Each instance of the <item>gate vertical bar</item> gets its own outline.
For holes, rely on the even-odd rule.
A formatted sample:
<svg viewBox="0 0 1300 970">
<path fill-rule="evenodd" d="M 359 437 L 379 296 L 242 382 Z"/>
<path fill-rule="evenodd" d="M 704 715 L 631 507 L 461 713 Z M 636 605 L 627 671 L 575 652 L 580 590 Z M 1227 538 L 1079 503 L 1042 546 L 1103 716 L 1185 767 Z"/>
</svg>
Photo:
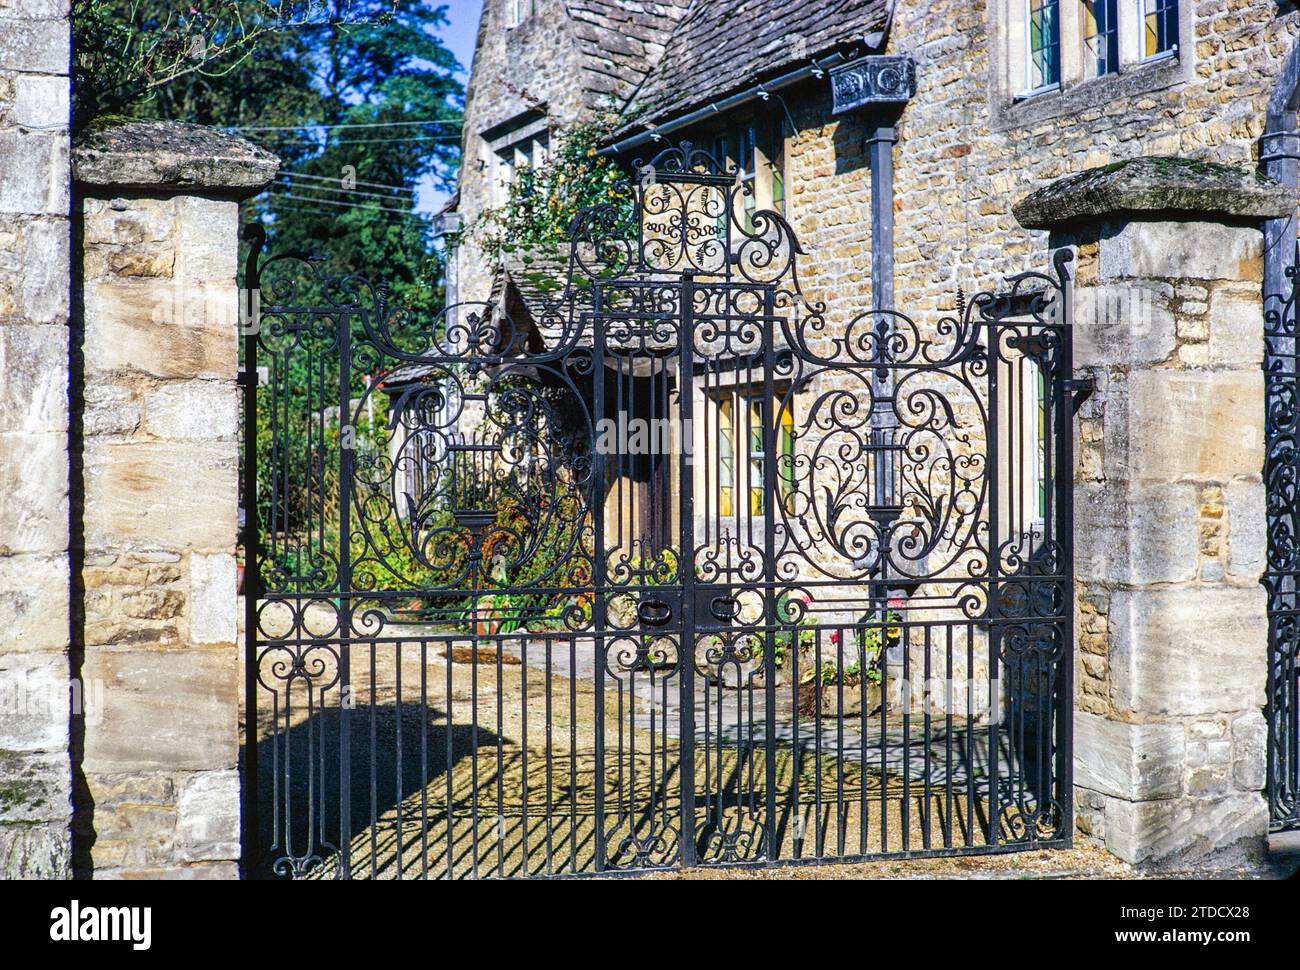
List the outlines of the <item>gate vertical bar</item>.
<svg viewBox="0 0 1300 970">
<path fill-rule="evenodd" d="M 1001 498 L 999 485 L 1001 469 L 999 451 L 1000 421 L 998 368 L 1000 332 L 997 321 L 991 320 L 986 323 L 988 366 L 988 426 L 986 432 L 987 467 L 989 471 L 989 559 L 986 615 L 989 621 L 988 644 L 988 674 L 990 714 L 988 732 L 988 845 L 995 846 L 998 840 L 1000 816 L 999 775 L 999 740 L 1002 712 L 998 655 L 1001 631 L 998 622 L 999 571 L 1001 547 L 999 510 Z"/>
<path fill-rule="evenodd" d="M 1073 378 L 1073 284 L 1068 265 L 1074 256 L 1067 249 L 1056 259 L 1061 292 L 1061 326 L 1057 369 L 1051 380 L 1051 392 L 1057 418 L 1057 435 L 1055 480 L 1052 484 L 1057 501 L 1060 533 L 1054 537 L 1058 545 L 1064 597 L 1061 616 L 1057 619 L 1062 645 L 1055 709 L 1057 718 L 1056 785 L 1060 790 L 1061 820 L 1067 845 L 1073 845 L 1074 800 L 1071 770 L 1073 762 L 1074 642 L 1074 619 L 1077 606 L 1074 578 L 1074 487 L 1073 395 L 1070 391 Z"/>
<path fill-rule="evenodd" d="M 777 606 L 775 556 L 775 523 L 779 491 L 776 486 L 781 471 L 776 429 L 781 423 L 780 413 L 776 411 L 773 377 L 775 367 L 774 338 L 774 290 L 769 286 L 764 293 L 763 347 L 764 477 L 764 579 L 764 666 L 765 744 L 765 808 L 766 860 L 770 862 L 779 857 L 779 846 L 776 833 L 776 679 L 775 628 L 777 621 Z M 797 632 L 794 636 L 793 653 L 798 651 Z"/>
<path fill-rule="evenodd" d="M 340 536 L 338 593 L 339 597 L 339 740 L 340 796 L 339 849 L 340 855 L 339 878 L 350 879 L 351 785 L 350 758 L 350 643 L 352 627 L 350 532 L 350 504 L 353 469 L 353 438 L 348 434 L 351 400 L 351 313 L 344 311 L 339 315 L 338 330 L 339 360 L 340 496 Z M 321 818 L 322 835 L 325 820 Z"/>
<path fill-rule="evenodd" d="M 593 494 L 594 558 L 593 595 L 594 617 L 593 655 L 594 701 L 594 812 L 595 868 L 598 873 L 606 868 L 604 805 L 605 765 L 604 732 L 604 700 L 606 597 L 605 505 L 608 493 L 606 488 L 604 456 L 597 446 L 593 451 Z M 602 286 L 596 283 L 593 287 L 593 307 L 591 319 L 593 350 L 593 428 L 599 428 L 605 416 L 605 333 L 600 318 L 603 302 Z"/>
<path fill-rule="evenodd" d="M 694 381 L 693 312 L 694 283 L 692 274 L 685 273 L 680 288 L 679 339 L 679 388 L 681 437 L 679 467 L 680 554 L 678 560 L 682 610 L 679 691 L 679 751 L 681 854 L 682 865 L 688 867 L 696 865 L 694 777 L 694 752 L 695 717 L 694 704 L 695 644 L 695 564 L 693 448 Z"/>
<path fill-rule="evenodd" d="M 257 511 L 257 387 L 258 383 L 257 348 L 259 337 L 260 284 L 258 263 L 265 240 L 265 231 L 259 223 L 250 226 L 250 250 L 247 257 L 243 292 L 240 296 L 245 312 L 244 321 L 243 410 L 244 414 L 242 503 L 244 511 L 243 541 L 244 551 L 244 663 L 245 716 L 242 787 L 242 855 L 244 877 L 255 873 L 260 857 L 260 832 L 258 779 L 257 642 L 257 601 L 260 594 L 259 543 L 259 521 Z"/>
</svg>

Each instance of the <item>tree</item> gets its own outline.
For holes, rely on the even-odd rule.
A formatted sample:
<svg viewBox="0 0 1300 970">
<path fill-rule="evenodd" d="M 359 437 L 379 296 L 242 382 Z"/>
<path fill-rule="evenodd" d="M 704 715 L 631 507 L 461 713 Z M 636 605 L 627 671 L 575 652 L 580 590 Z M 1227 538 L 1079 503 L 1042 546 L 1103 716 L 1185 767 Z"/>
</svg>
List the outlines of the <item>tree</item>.
<svg viewBox="0 0 1300 970">
<path fill-rule="evenodd" d="M 178 120 L 226 128 L 257 142 L 282 158 L 281 174 L 269 192 L 244 204 L 244 220 L 259 219 L 267 226 L 270 252 L 302 250 L 327 256 L 324 273 L 355 273 L 389 288 L 393 301 L 409 308 L 417 319 L 432 319 L 441 307 L 440 262 L 427 219 L 413 212 L 417 182 L 429 176 L 445 186 L 453 177 L 458 159 L 463 90 L 455 76 L 458 66 L 436 34 L 446 22 L 445 7 L 385 0 L 198 0 L 185 6 L 138 0 L 74 0 L 77 125 L 113 123 L 122 119 Z M 287 352 L 283 357 L 282 414 L 279 446 L 291 461 L 329 470 L 337 464 L 327 458 L 338 445 L 304 437 L 304 419 L 320 410 L 307 355 Z M 272 455 L 268 406 L 258 407 L 258 453 L 267 469 Z M 282 496 L 283 522 L 297 522 L 304 513 L 302 495 Z M 364 370 L 353 368 L 353 398 L 368 384 Z M 263 493 L 258 504 L 266 528 L 274 499 Z M 322 388 L 316 374 L 316 392 L 338 401 L 338 386 Z"/>
<path fill-rule="evenodd" d="M 431 311 L 441 303 L 439 254 L 431 242 L 429 221 L 413 213 L 416 184 L 427 175 L 444 187 L 453 179 L 458 161 L 463 88 L 454 75 L 459 67 L 436 35 L 446 23 L 446 8 L 414 0 L 198 0 L 185 6 L 139 0 L 74 0 L 75 100 L 79 127 L 108 115 L 187 121 L 230 128 L 275 152 L 282 160 L 282 174 L 269 194 L 247 204 L 245 218 L 260 218 L 267 224 L 272 250 L 303 249 L 327 255 L 332 271 L 356 273 L 391 286 L 396 299 L 418 311 Z"/>
</svg>

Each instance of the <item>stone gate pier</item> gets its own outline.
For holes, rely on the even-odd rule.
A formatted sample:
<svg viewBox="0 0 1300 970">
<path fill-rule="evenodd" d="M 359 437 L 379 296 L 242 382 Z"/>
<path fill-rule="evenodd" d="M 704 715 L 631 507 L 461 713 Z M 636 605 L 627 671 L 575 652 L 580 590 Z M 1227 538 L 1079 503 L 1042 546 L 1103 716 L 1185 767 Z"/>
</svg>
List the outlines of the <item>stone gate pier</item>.
<svg viewBox="0 0 1300 970">
<path fill-rule="evenodd" d="M 1260 220 L 1294 211 L 1295 202 L 1281 185 L 1233 168 L 1173 158 L 1147 158 L 1093 170 L 1052 183 L 1019 202 L 1014 212 L 1024 227 L 1051 230 L 1050 245 L 1076 251 L 1075 376 L 1096 383 L 1076 422 L 1076 680 L 1075 751 L 1077 827 L 1130 863 L 1190 861 L 1227 850 L 1257 852 L 1266 833 L 1264 708 L 1268 638 L 1265 591 L 1259 582 L 1265 566 L 1263 315 L 1262 305 L 1263 243 Z"/>
<path fill-rule="evenodd" d="M 83 258 L 81 358 L 82 553 L 79 565 L 84 611 L 81 621 L 82 683 L 102 701 L 87 710 L 81 766 L 86 796 L 75 803 L 74 838 L 95 876 L 235 876 L 240 855 L 240 813 L 236 569 L 238 457 L 238 200 L 261 190 L 278 170 L 277 159 L 242 141 L 193 124 L 155 123 L 120 126 L 84 139 L 73 150 L 73 175 L 80 192 L 80 239 Z"/>
</svg>

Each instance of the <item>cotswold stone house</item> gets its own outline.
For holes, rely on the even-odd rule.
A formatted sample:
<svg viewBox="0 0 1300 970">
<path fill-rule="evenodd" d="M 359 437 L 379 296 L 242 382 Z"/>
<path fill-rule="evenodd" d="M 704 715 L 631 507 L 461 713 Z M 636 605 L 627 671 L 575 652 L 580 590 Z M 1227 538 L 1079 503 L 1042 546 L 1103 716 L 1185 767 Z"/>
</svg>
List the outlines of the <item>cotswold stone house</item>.
<svg viewBox="0 0 1300 970">
<path fill-rule="evenodd" d="M 742 183 L 740 223 L 767 208 L 784 217 L 804 248 L 800 284 L 810 298 L 933 321 L 1016 273 L 1046 268 L 1061 248 L 1073 253 L 1074 346 L 1075 622 L 1073 754 L 1076 826 L 1128 861 L 1156 861 L 1257 844 L 1294 814 L 1295 741 L 1284 736 L 1295 708 L 1295 643 L 1269 620 L 1265 471 L 1264 293 L 1281 303 L 1294 247 L 1296 12 L 1268 0 L 1222 3 L 1181 0 L 782 3 L 684 0 L 637 4 L 607 0 L 529 5 L 490 0 L 484 6 L 467 105 L 463 176 L 451 220 L 471 230 L 484 211 L 499 204 L 519 167 L 542 165 L 567 126 L 598 111 L 620 118 L 605 150 L 634 174 L 664 149 L 688 144 L 705 150 Z M 460 301 L 486 300 L 534 277 L 512 256 L 483 251 L 470 231 L 453 255 L 448 278 Z M 1290 494 L 1272 498 L 1273 522 L 1289 506 Z"/>
</svg>

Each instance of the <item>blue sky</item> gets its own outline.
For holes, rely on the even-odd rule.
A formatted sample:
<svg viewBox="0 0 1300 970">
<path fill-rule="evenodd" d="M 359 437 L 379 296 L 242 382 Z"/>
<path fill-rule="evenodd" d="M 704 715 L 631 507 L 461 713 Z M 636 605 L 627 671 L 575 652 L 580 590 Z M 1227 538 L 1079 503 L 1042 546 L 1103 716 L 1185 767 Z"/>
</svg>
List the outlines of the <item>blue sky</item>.
<svg viewBox="0 0 1300 970">
<path fill-rule="evenodd" d="M 482 0 L 445 0 L 448 9 L 447 13 L 449 24 L 442 32 L 443 42 L 457 58 L 466 71 L 460 79 L 467 83 L 469 70 L 474 51 L 478 25 L 482 8 Z M 447 194 L 436 190 L 426 181 L 419 186 L 417 211 L 436 212 L 446 200 Z"/>
</svg>

